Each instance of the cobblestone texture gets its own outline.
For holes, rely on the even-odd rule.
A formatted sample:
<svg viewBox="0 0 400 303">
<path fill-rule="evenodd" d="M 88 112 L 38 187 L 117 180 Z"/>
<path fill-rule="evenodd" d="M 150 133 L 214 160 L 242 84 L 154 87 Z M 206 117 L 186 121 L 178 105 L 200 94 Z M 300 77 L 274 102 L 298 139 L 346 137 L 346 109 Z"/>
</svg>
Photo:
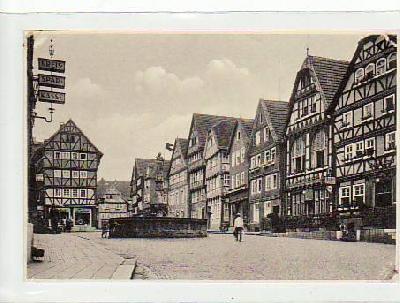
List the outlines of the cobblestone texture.
<svg viewBox="0 0 400 303">
<path fill-rule="evenodd" d="M 102 267 L 104 271 L 115 269 L 118 258 L 137 258 L 137 278 L 152 279 L 203 279 L 224 280 L 239 279 L 292 280 L 325 279 L 334 280 L 338 279 L 353 280 L 382 280 L 391 278 L 395 260 L 395 246 L 362 242 L 350 243 L 334 241 L 307 240 L 288 238 L 278 238 L 246 235 L 243 242 L 234 242 L 232 235 L 210 235 L 206 238 L 186 239 L 101 239 L 99 233 L 77 233 L 60 235 L 47 235 L 42 240 L 50 250 L 50 257 L 60 266 L 58 270 L 39 271 L 39 267 L 45 267 L 54 262 L 35 263 L 28 266 L 32 278 L 42 277 L 51 278 L 63 277 L 76 278 L 87 270 L 87 260 L 79 272 L 62 265 L 66 258 L 72 263 L 80 263 L 82 258 L 91 260 L 93 268 L 99 268 L 92 277 L 111 275 L 100 271 Z"/>
</svg>

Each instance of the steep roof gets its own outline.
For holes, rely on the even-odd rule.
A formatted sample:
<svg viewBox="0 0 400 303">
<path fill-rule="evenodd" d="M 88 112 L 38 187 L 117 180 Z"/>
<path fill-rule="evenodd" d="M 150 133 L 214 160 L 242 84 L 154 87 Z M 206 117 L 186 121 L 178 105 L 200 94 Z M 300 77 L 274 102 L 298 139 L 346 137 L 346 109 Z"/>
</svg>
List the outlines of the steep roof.
<svg viewBox="0 0 400 303">
<path fill-rule="evenodd" d="M 218 122 L 214 125 L 211 128 L 215 135 L 216 142 L 219 148 L 226 148 L 228 147 L 234 132 L 235 124 L 236 126 L 237 121 L 233 120 L 225 120 Z"/>
<path fill-rule="evenodd" d="M 239 122 L 242 126 L 245 131 L 247 136 L 251 136 L 252 131 L 254 122 L 254 119 L 240 119 Z"/>
<path fill-rule="evenodd" d="M 338 60 L 320 57 L 314 56 L 308 56 L 305 61 L 309 61 L 305 64 L 309 66 L 315 71 L 316 76 L 321 87 L 323 93 L 325 97 L 326 107 L 327 108 L 333 100 L 336 93 L 341 82 L 346 74 L 349 63 L 348 61 Z"/>
<path fill-rule="evenodd" d="M 205 114 L 194 113 L 192 119 L 191 130 L 192 130 L 194 126 L 198 133 L 198 145 L 202 148 L 203 148 L 205 143 L 208 132 L 209 129 L 214 125 L 219 122 L 224 121 L 236 121 L 238 118 L 222 116 L 211 115 Z"/>
<path fill-rule="evenodd" d="M 276 135 L 278 140 L 282 138 L 285 132 L 286 121 L 288 113 L 289 103 L 285 101 L 270 100 L 260 99 L 260 103 L 265 115 L 269 121 L 271 125 L 272 130 Z"/>
<path fill-rule="evenodd" d="M 373 41 L 379 38 L 382 35 L 369 35 L 369 36 L 362 38 L 358 43 L 358 45 L 348 66 L 346 73 L 342 79 L 341 83 L 340 83 L 338 88 L 335 93 L 335 95 L 327 110 L 330 113 L 335 110 L 336 104 L 337 106 L 338 99 L 340 95 L 345 88 L 348 81 L 349 77 L 352 73 L 355 65 L 358 58 L 358 54 L 360 53 L 363 48 L 364 44 L 369 43 L 367 42 Z M 396 47 L 397 41 L 397 36 L 395 35 L 385 35 L 384 37 L 388 42 L 390 46 Z"/>
<path fill-rule="evenodd" d="M 176 138 L 175 143 L 175 144 L 179 146 L 183 155 L 183 156 L 186 160 L 187 156 L 188 144 L 188 139 L 180 138 Z"/>
<path fill-rule="evenodd" d="M 103 153 L 98 150 L 98 149 L 83 132 L 76 124 L 72 119 L 70 119 L 65 123 L 61 124 L 59 130 L 58 130 L 49 138 L 45 140 L 43 144 L 42 143 L 38 150 L 45 147 L 47 144 L 49 142 L 53 140 L 55 136 L 61 132 L 65 131 L 65 129 L 71 128 L 75 128 L 79 133 L 81 135 L 85 137 L 89 144 L 91 144 L 91 145 L 100 158 L 103 156 Z"/>
<path fill-rule="evenodd" d="M 157 160 L 155 159 L 144 159 L 136 158 L 135 161 L 136 177 L 140 176 L 144 176 L 146 173 L 147 167 L 153 167 L 157 164 Z"/>
</svg>

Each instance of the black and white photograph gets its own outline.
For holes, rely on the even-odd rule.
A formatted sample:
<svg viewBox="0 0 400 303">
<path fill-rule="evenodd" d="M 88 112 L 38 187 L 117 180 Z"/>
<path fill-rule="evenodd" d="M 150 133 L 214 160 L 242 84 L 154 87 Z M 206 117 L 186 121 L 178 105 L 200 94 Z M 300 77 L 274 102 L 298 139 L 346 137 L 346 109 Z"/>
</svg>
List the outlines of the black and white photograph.
<svg viewBox="0 0 400 303">
<path fill-rule="evenodd" d="M 143 280 L 260 281 L 361 281 L 395 282 L 399 279 L 396 264 L 396 178 L 397 36 L 395 32 L 221 32 L 164 32 L 49 30 L 24 32 L 25 85 L 27 177 L 24 222 L 26 226 L 26 279 L 30 281 L 97 280 L 129 280 L 133 283 Z"/>
</svg>

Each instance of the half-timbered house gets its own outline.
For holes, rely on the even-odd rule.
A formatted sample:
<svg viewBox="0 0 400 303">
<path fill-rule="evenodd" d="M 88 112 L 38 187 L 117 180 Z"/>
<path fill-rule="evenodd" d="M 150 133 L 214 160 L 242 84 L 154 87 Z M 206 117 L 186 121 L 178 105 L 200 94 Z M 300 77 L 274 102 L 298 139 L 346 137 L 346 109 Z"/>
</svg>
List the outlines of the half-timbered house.
<svg viewBox="0 0 400 303">
<path fill-rule="evenodd" d="M 189 217 L 188 190 L 187 161 L 187 156 L 188 140 L 181 138 L 176 138 L 174 144 L 169 170 L 168 177 L 168 216 L 173 217 Z"/>
<path fill-rule="evenodd" d="M 245 223 L 248 224 L 249 212 L 248 178 L 249 162 L 249 148 L 251 144 L 251 136 L 254 120 L 247 119 L 240 119 L 235 125 L 229 146 L 228 147 L 228 152 L 230 156 L 230 187 L 227 193 L 226 203 L 228 204 L 229 226 L 233 227 L 234 216 L 238 213 L 240 213 Z"/>
<path fill-rule="evenodd" d="M 131 184 L 131 195 L 136 204 L 136 209 L 135 211 L 137 215 L 150 216 L 166 216 L 168 212 L 167 207 L 168 188 L 167 187 L 167 176 L 170 164 L 170 160 L 166 160 L 159 154 L 156 159 L 142 159 L 136 158 L 133 170 Z"/>
<path fill-rule="evenodd" d="M 249 229 L 256 230 L 263 228 L 262 223 L 263 218 L 272 213 L 280 214 L 282 211 L 282 201 L 281 196 L 283 187 L 281 182 L 283 177 L 284 165 L 281 155 L 282 155 L 285 121 L 288 110 L 288 102 L 284 101 L 274 101 L 261 99 L 258 105 L 252 131 L 251 140 L 251 144 L 249 150 L 249 183 L 250 187 L 249 194 Z"/>
<path fill-rule="evenodd" d="M 208 132 L 209 129 L 218 122 L 225 120 L 234 120 L 235 118 L 228 117 L 194 113 L 192 119 L 188 139 L 188 152 L 187 156 L 188 160 L 189 195 L 189 205 L 191 218 L 210 219 L 211 215 L 211 209 L 207 209 L 206 201 L 206 191 L 205 172 L 206 164 L 204 158 L 204 149 Z"/>
<path fill-rule="evenodd" d="M 332 146 L 330 138 L 331 130 L 330 120 L 327 116 L 326 111 L 332 102 L 341 82 L 347 72 L 348 62 L 307 55 L 296 77 L 292 94 L 289 103 L 289 113 L 286 124 L 286 171 L 285 186 L 286 214 L 294 217 L 307 216 L 316 220 L 331 212 L 334 195 L 333 188 L 335 184 L 332 167 Z"/>
<path fill-rule="evenodd" d="M 226 200 L 227 199 L 226 195 L 230 187 L 230 178 L 229 171 L 230 167 L 229 156 L 229 145 L 234 132 L 235 125 L 238 120 L 231 119 L 219 121 L 208 130 L 204 152 L 204 157 L 206 164 L 205 174 L 206 186 L 206 191 L 207 205 L 210 211 L 210 218 L 209 227 L 212 229 L 219 229 L 221 225 L 229 222 L 229 205 Z"/>
<path fill-rule="evenodd" d="M 101 227 L 106 226 L 111 218 L 116 218 L 129 217 L 130 213 L 128 210 L 128 202 L 122 196 L 121 192 L 116 189 L 115 185 L 111 185 L 110 187 L 106 189 L 103 195 L 98 200 L 98 228 L 103 228 Z"/>
<path fill-rule="evenodd" d="M 94 228 L 97 222 L 96 199 L 97 177 L 97 172 L 102 154 L 90 140 L 72 120 L 70 120 L 64 124 L 61 124 L 60 129 L 52 136 L 43 143 L 35 152 L 33 159 L 36 177 L 36 186 L 37 208 L 43 212 L 43 217 L 50 220 L 52 216 L 57 216 L 60 221 L 71 219 L 76 229 L 87 229 Z"/>
<path fill-rule="evenodd" d="M 372 35 L 362 39 L 359 43 L 352 59 L 346 76 L 340 88 L 336 99 L 329 109 L 334 118 L 333 141 L 336 153 L 335 163 L 338 191 L 337 195 L 338 211 L 345 217 L 358 212 L 365 208 L 370 210 L 380 208 L 391 208 L 396 199 L 395 194 L 396 180 L 395 176 L 396 154 L 395 132 L 396 128 L 396 81 L 397 71 L 396 48 L 397 40 L 395 36 Z"/>
</svg>

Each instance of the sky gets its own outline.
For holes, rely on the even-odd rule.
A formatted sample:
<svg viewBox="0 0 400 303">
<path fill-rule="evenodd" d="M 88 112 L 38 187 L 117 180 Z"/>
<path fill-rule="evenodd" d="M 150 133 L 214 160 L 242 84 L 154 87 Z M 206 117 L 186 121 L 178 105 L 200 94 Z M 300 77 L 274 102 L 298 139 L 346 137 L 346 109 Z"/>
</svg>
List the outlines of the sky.
<svg viewBox="0 0 400 303">
<path fill-rule="evenodd" d="M 159 34 L 139 33 L 35 32 L 34 65 L 36 69 L 38 57 L 49 58 L 48 49 L 52 38 L 55 52 L 54 59 L 66 60 L 66 102 L 62 105 L 56 105 L 52 123 L 36 120 L 33 132 L 36 141 L 43 141 L 59 129 L 60 123 L 72 119 L 104 155 L 99 166 L 98 177 L 108 180 L 130 180 L 135 158 L 155 158 L 159 151 L 168 160 L 172 154 L 164 149 L 166 142 L 173 143 L 176 137 L 187 138 L 193 112 L 248 118 L 254 118 L 259 98 L 288 101 L 292 90 L 295 77 L 306 55 L 306 48 L 313 55 L 336 59 L 351 60 L 358 42 L 364 36 L 360 34 L 253 34 L 211 33 Z M 38 114 L 48 116 L 49 104 L 38 102 L 37 109 Z"/>
</svg>

